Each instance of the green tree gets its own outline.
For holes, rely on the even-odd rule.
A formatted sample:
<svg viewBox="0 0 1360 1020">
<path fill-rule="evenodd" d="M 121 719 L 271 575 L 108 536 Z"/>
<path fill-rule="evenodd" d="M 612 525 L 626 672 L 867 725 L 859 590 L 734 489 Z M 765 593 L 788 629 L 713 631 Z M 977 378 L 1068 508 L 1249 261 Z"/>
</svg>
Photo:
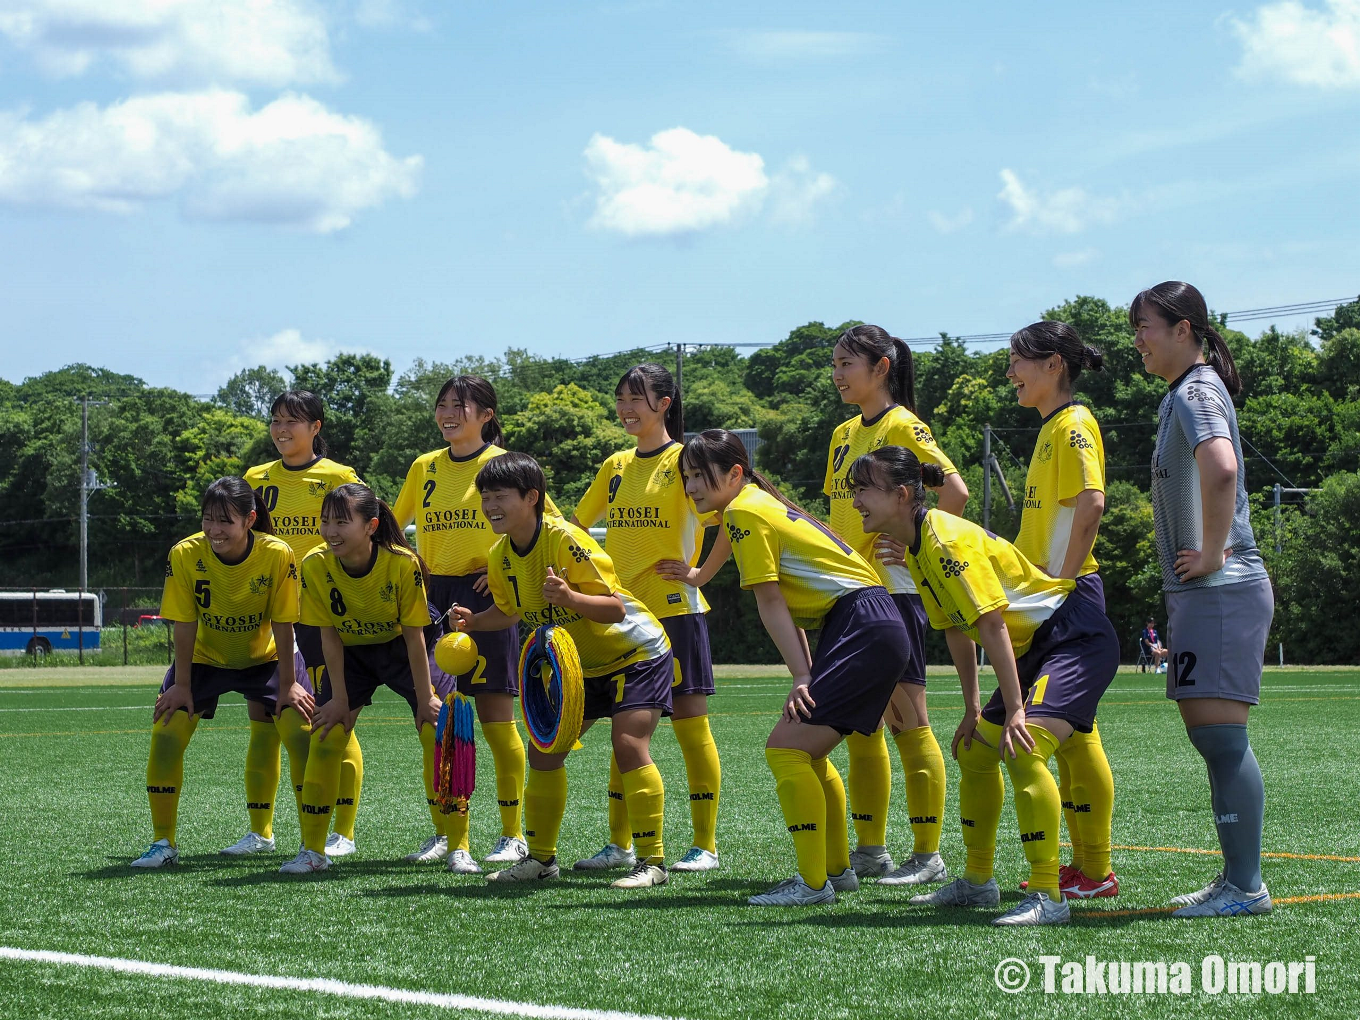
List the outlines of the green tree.
<svg viewBox="0 0 1360 1020">
<path fill-rule="evenodd" d="M 1360 573 L 1360 474 L 1344 473 L 1331 476 L 1308 498 L 1305 513 L 1292 516 L 1285 531 L 1282 556 L 1276 560 L 1276 609 L 1278 628 L 1290 661 L 1345 664 L 1360 662 L 1360 591 L 1354 581 Z"/>
<path fill-rule="evenodd" d="M 214 398 L 215 403 L 236 415 L 263 420 L 268 416 L 274 399 L 289 387 L 281 374 L 262 365 L 253 368 L 244 369 L 231 377 L 217 392 Z"/>
<path fill-rule="evenodd" d="M 631 441 L 626 432 L 606 414 L 597 398 L 575 384 L 557 385 L 551 392 L 534 394 L 524 410 L 505 419 L 505 431 L 510 448 L 532 453 L 544 470 L 550 493 L 564 514 L 570 514 L 594 477 L 601 463 L 611 454 L 627 447 Z"/>
<path fill-rule="evenodd" d="M 290 366 L 295 388 L 308 390 L 321 396 L 326 406 L 326 422 L 323 434 L 334 460 L 352 466 L 363 476 L 381 443 L 382 419 L 391 406 L 389 388 L 392 382 L 392 367 L 390 361 L 371 354 L 340 353 L 323 365 L 309 364 Z"/>
</svg>

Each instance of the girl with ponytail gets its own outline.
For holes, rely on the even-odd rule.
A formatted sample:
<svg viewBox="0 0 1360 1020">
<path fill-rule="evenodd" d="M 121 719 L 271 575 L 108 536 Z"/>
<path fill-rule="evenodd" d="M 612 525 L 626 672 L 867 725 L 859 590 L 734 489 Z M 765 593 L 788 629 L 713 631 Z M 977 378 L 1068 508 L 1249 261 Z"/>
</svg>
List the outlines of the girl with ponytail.
<svg viewBox="0 0 1360 1020">
<path fill-rule="evenodd" d="M 608 457 L 577 507 L 572 522 L 585 529 L 603 519 L 607 527 L 607 548 L 624 584 L 664 626 L 674 655 L 673 728 L 685 759 L 693 835 L 692 847 L 670 867 L 680 871 L 705 871 L 717 868 L 716 823 L 721 776 L 719 758 L 708 721 L 708 699 L 715 691 L 705 613 L 710 609 L 699 590 L 729 557 L 731 545 L 722 531 L 701 567 L 699 563 L 704 528 L 717 523 L 716 517 L 700 515 L 686 494 L 679 467 L 684 432 L 681 396 L 671 372 L 659 364 L 647 363 L 628 369 L 616 385 L 616 410 L 623 427 L 636 441 L 636 447 Z M 596 854 L 575 864 L 578 869 L 594 870 L 632 865 L 631 830 L 624 794 L 625 781 L 616 760 L 611 758 L 609 790 L 610 841 Z"/>
<path fill-rule="evenodd" d="M 310 551 L 322 543 L 319 528 L 320 507 L 325 494 L 340 485 L 360 480 L 353 469 L 326 457 L 327 445 L 321 434 L 326 412 L 321 398 L 307 390 L 287 390 L 276 397 L 270 409 L 269 432 L 280 458 L 248 468 L 244 476 L 273 517 L 276 535 L 290 545 L 299 564 Z M 235 856 L 274 851 L 272 825 L 281 765 L 281 745 L 288 749 L 291 784 L 296 794 L 302 785 L 309 739 L 308 723 L 312 705 L 310 701 L 292 706 L 296 711 L 271 719 L 257 702 L 247 702 L 250 731 L 245 766 L 247 801 L 264 807 L 252 808 L 250 830 L 222 853 Z M 353 853 L 356 815 L 362 784 L 363 756 L 357 735 L 353 735 L 345 753 L 343 773 L 335 811 L 334 829 L 327 842 L 327 851 L 333 858 Z M 321 687 L 324 664 L 318 629 L 299 624 L 294 626 L 295 645 L 312 691 Z"/>
<path fill-rule="evenodd" d="M 390 508 L 362 483 L 348 483 L 328 492 L 321 507 L 321 531 L 326 544 L 310 553 L 302 562 L 302 622 L 319 628 L 326 668 L 313 719 L 301 799 L 303 848 L 280 872 L 303 875 L 330 867 L 326 847 L 329 816 L 339 786 L 344 750 L 357 717 L 378 687 L 386 686 L 409 703 L 424 750 L 424 772 L 427 800 L 437 825 L 442 824 L 433 783 L 434 731 L 443 698 L 453 691 L 452 679 L 441 675 L 432 681 L 424 630 L 431 624 L 424 564 L 405 542 L 403 531 Z"/>
<path fill-rule="evenodd" d="M 767 741 L 766 754 L 789 833 L 793 836 L 798 864 L 798 875 L 749 900 L 752 905 L 791 906 L 835 902 L 837 892 L 858 889 L 858 879 L 850 861 L 844 786 L 827 756 L 846 734 L 872 735 L 881 727 L 883 714 L 912 658 L 911 643 L 898 608 L 869 562 L 834 532 L 784 498 L 751 467 L 744 445 L 731 431 L 708 430 L 686 443 L 680 462 L 687 491 L 700 514 L 721 514 L 743 588 L 753 589 L 762 621 L 792 675 L 793 685 L 780 720 Z M 810 654 L 805 629 L 821 629 L 815 656 Z"/>
<path fill-rule="evenodd" d="M 1083 370 L 1102 371 L 1103 354 L 1082 342 L 1075 329 L 1060 321 L 1037 321 L 1011 336 L 1007 376 L 1015 387 L 1018 403 L 1041 414 L 1041 427 L 1028 470 L 1020 531 L 1014 544 L 1025 557 L 1054 577 L 1075 579 L 1077 597 L 1087 598 L 1104 611 L 1104 593 L 1093 549 L 1104 507 L 1105 463 L 1100 427 L 1089 409 L 1073 400 L 1073 385 Z M 1072 862 L 1060 868 L 1059 887 L 1068 896 L 1082 898 L 1118 896 L 1119 886 L 1110 862 L 1111 825 L 1114 794 L 1113 777 L 1094 721 L 1090 733 L 1074 732 L 1057 752 L 1060 793 L 1073 852 Z"/>
<path fill-rule="evenodd" d="M 157 868 L 177 862 L 176 824 L 185 750 L 201 718 L 212 718 L 221 695 L 238 692 L 265 721 L 288 713 L 304 722 L 312 708 L 312 692 L 304 673 L 296 672 L 292 630 L 300 609 L 296 558 L 288 544 L 275 536 L 268 507 L 242 477 L 223 477 L 209 484 L 202 501 L 202 530 L 173 546 L 167 562 L 161 616 L 173 622 L 175 659 L 166 674 L 154 711 L 146 782 L 154 833 L 150 848 L 131 864 L 137 868 Z M 277 749 L 271 783 L 261 783 L 247 771 L 247 807 L 253 831 L 266 830 L 273 807 L 258 798 L 272 798 L 279 780 Z"/>
<path fill-rule="evenodd" d="M 965 711 L 951 744 L 960 768 L 959 808 L 967 862 L 962 876 L 939 889 L 912 898 L 913 905 L 996 906 L 1001 899 L 993 871 L 996 835 L 1004 798 L 1001 764 L 1010 773 L 1024 850 L 1030 865 L 1027 898 L 992 923 L 1007 926 L 1061 924 L 1071 917 L 1059 880 L 1060 793 L 1046 763 L 1077 734 L 1092 731 L 1098 704 L 1118 669 L 1119 643 L 1110 622 L 1095 601 L 1075 593 L 1075 580 L 1052 577 L 1012 545 L 969 521 L 927 506 L 924 489 L 941 480 L 941 469 L 900 447 L 884 446 L 860 457 L 849 466 L 853 501 L 867 529 L 890 535 L 906 547 L 906 563 L 923 598 L 931 627 L 943 630 L 964 691 Z M 975 641 L 983 646 L 996 672 L 998 687 L 984 707 L 980 700 Z"/>
<path fill-rule="evenodd" d="M 416 523 L 416 544 L 429 567 L 427 594 L 433 618 L 430 639 L 434 640 L 448 627 L 448 612 L 456 605 L 480 611 L 492 605 L 487 582 L 487 556 L 496 537 L 483 516 L 475 480 L 483 465 L 505 452 L 494 386 L 480 376 L 461 375 L 448 379 L 438 393 L 433 416 L 445 445 L 414 460 L 392 509 L 400 526 Z M 518 694 L 518 637 L 509 630 L 484 635 L 478 642 L 479 659 L 473 671 L 452 680 L 474 699 L 482 733 L 493 754 L 502 833 L 485 861 L 512 865 L 527 855 L 520 804 L 526 769 L 525 748 L 514 721 L 514 699 Z M 410 863 L 446 863 L 447 870 L 472 874 L 481 871 L 470 852 L 467 814 L 447 817 L 455 832 L 446 832 L 443 818 L 433 814 L 434 831 L 407 859 Z M 431 655 L 427 666 L 437 681 L 444 676 Z M 553 515 L 560 514 L 548 497 L 546 508 Z"/>
<path fill-rule="evenodd" d="M 1172 281 L 1142 291 L 1130 305 L 1129 318 L 1146 371 L 1167 381 L 1169 389 L 1159 408 L 1151 487 L 1155 536 L 1168 619 L 1167 697 L 1176 702 L 1191 743 L 1206 761 L 1210 776 L 1211 800 L 1224 860 L 1224 870 L 1204 888 L 1172 899 L 1177 916 L 1237 916 L 1269 912 L 1273 905 L 1259 868 L 1265 788 L 1246 732 L 1250 706 L 1258 704 L 1265 646 L 1273 615 L 1273 592 L 1251 528 L 1241 444 L 1233 399 L 1242 385 L 1226 343 L 1211 322 L 1203 295 L 1190 284 Z"/>
<path fill-rule="evenodd" d="M 886 444 L 911 450 L 921 462 L 940 466 L 942 479 L 936 487 L 941 510 L 961 515 L 969 493 L 961 475 L 936 443 L 928 426 L 916 415 L 913 355 L 905 342 L 877 326 L 866 324 L 845 329 L 832 351 L 832 379 L 844 402 L 859 407 L 860 414 L 833 430 L 823 488 L 830 501 L 830 527 L 868 561 L 897 604 L 911 641 L 912 659 L 886 717 L 905 770 L 908 813 L 912 819 L 913 849 L 899 869 L 886 848 L 887 817 L 892 779 L 891 764 L 882 727 L 868 735 L 850 735 L 847 740 L 849 759 L 848 786 L 858 845 L 851 859 L 857 875 L 881 877 L 886 884 L 919 884 L 943 880 L 947 874 L 939 850 L 945 791 L 944 757 L 929 725 L 926 707 L 924 642 L 927 616 L 899 549 L 867 529 L 851 505 L 848 467 L 859 455 Z"/>
</svg>

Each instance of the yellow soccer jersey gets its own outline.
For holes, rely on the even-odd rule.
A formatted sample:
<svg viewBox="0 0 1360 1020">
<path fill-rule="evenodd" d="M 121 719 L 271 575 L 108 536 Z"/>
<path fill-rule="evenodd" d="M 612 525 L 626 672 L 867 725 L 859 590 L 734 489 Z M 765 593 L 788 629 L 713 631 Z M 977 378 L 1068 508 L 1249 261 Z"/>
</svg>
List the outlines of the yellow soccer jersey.
<svg viewBox="0 0 1360 1020">
<path fill-rule="evenodd" d="M 1086 489 L 1104 491 L 1105 479 L 1103 443 L 1099 427 L 1090 410 L 1080 404 L 1069 404 L 1052 413 L 1043 423 L 1028 470 L 1021 527 L 1014 544 L 1027 559 L 1054 575 L 1060 571 L 1068 551 L 1075 511 L 1075 497 Z M 1089 551 L 1079 572 L 1083 576 L 1097 571 L 1099 565 Z"/>
<path fill-rule="evenodd" d="M 503 448 L 488 443 L 475 453 L 463 458 L 454 458 L 448 446 L 423 455 L 413 461 L 393 508 L 397 520 L 403 528 L 416 521 L 416 546 L 432 573 L 443 576 L 462 576 L 478 572 L 486 567 L 490 548 L 498 539 L 482 516 L 480 495 L 475 484 L 476 476 L 487 461 L 506 452 Z M 560 516 L 558 509 L 545 493 L 545 514 Z"/>
<path fill-rule="evenodd" d="M 614 454 L 604 463 L 576 509 L 575 516 L 586 528 L 606 517 L 608 554 L 625 586 L 658 618 L 705 612 L 710 608 L 697 588 L 662 578 L 654 569 L 658 560 L 671 559 L 697 564 L 701 553 L 703 525 L 691 499 L 686 495 L 678 461 L 684 445 L 674 441 L 659 450 L 643 455 L 632 449 Z"/>
<path fill-rule="evenodd" d="M 328 547 L 317 548 L 304 559 L 302 567 L 302 603 L 301 622 L 309 626 L 334 627 L 345 645 L 383 644 L 401 635 L 404 627 L 424 627 L 431 622 L 421 569 L 415 556 L 407 550 L 391 550 L 375 544 L 375 555 L 368 570 L 360 576 L 351 576 Z"/>
<path fill-rule="evenodd" d="M 272 518 L 276 536 L 289 544 L 299 563 L 313 549 L 322 543 L 319 531 L 319 514 L 326 493 L 343 484 L 361 481 L 353 469 L 321 456 L 303 467 L 289 468 L 281 459 L 252 467 L 245 472 L 244 478 L 262 499 Z"/>
<path fill-rule="evenodd" d="M 1027 651 L 1039 626 L 1055 612 L 1075 586 L 1075 581 L 1050 577 L 1024 557 L 1012 544 L 991 534 L 974 523 L 939 510 L 929 510 L 920 521 L 916 546 L 908 550 L 907 561 L 933 628 L 940 630 L 956 627 L 977 641 L 976 620 L 985 613 L 1000 609 L 1017 657 Z"/>
<path fill-rule="evenodd" d="M 564 626 L 575 642 L 585 677 L 600 676 L 664 654 L 671 646 L 658 619 L 620 583 L 609 556 L 589 534 L 559 517 L 544 516 L 532 546 L 522 554 L 516 551 L 508 536 L 500 536 L 489 557 L 488 581 L 496 606 L 507 615 L 518 617 L 532 627 L 547 623 Z M 562 607 L 549 605 L 542 597 L 542 588 L 549 566 L 575 590 L 588 595 L 619 594 L 625 607 L 625 620 L 615 624 L 598 624 Z"/>
<path fill-rule="evenodd" d="M 892 593 L 916 593 L 916 587 L 906 567 L 888 567 L 874 557 L 873 547 L 876 533 L 865 533 L 860 515 L 852 506 L 853 492 L 849 479 L 850 468 L 857 458 L 882 446 L 900 446 L 914 453 L 920 462 L 937 464 L 948 474 L 958 474 L 957 469 L 937 445 L 927 425 L 905 407 L 895 405 L 871 420 L 858 416 L 837 427 L 832 435 L 823 490 L 830 502 L 830 522 L 832 529 L 873 566 L 882 584 Z"/>
<path fill-rule="evenodd" d="M 275 537 L 252 531 L 249 535 L 250 546 L 244 561 L 228 566 L 214 553 L 206 536 L 200 532 L 174 545 L 167 561 L 160 615 L 172 621 L 198 623 L 193 662 L 239 670 L 278 659 L 271 623 L 296 623 L 299 618 L 299 582 L 295 555 L 287 543 Z"/>
<path fill-rule="evenodd" d="M 818 628 L 823 618 L 839 598 L 855 590 L 881 584 L 872 566 L 823 523 L 788 507 L 753 483 L 743 487 L 724 512 L 724 525 L 729 533 L 742 588 L 750 588 L 763 582 L 776 581 L 798 628 Z"/>
</svg>

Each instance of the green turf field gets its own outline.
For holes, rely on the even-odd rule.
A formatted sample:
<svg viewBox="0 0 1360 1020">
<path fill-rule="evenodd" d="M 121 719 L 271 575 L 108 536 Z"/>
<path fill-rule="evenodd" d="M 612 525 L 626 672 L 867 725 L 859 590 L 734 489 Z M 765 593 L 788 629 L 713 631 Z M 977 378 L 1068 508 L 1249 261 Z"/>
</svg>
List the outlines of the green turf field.
<svg viewBox="0 0 1360 1020">
<path fill-rule="evenodd" d="M 0 851 L 7 865 L 0 905 L 0 945 L 265 975 L 311 977 L 531 1003 L 676 1017 L 1037 1016 L 1087 1014 L 1170 1016 L 1206 1008 L 1230 1015 L 1356 1016 L 1360 1011 L 1360 829 L 1357 823 L 1355 732 L 1360 726 L 1360 670 L 1268 671 L 1252 733 L 1267 787 L 1266 847 L 1265 875 L 1278 905 L 1272 916 L 1235 920 L 1177 921 L 1155 911 L 1172 895 L 1203 885 L 1219 868 L 1218 858 L 1191 851 L 1215 848 L 1204 769 L 1162 693 L 1163 677 L 1121 672 L 1101 707 L 1101 727 L 1116 780 L 1115 844 L 1115 864 L 1124 891 L 1118 899 L 1077 904 L 1067 928 L 1007 931 L 986 924 L 995 913 L 906 907 L 907 891 L 864 887 L 830 908 L 760 910 L 744 899 L 792 873 L 793 859 L 761 748 L 787 687 L 776 670 L 726 669 L 711 706 L 725 776 L 718 838 L 724 868 L 707 876 L 676 876 L 665 889 L 617 892 L 598 876 L 571 874 L 539 887 L 490 887 L 482 880 L 400 862 L 427 833 L 417 742 L 405 704 L 384 691 L 359 721 L 367 770 L 358 827 L 359 853 L 318 876 L 291 880 L 274 872 L 297 843 L 297 821 L 285 779 L 275 832 L 282 852 L 265 858 L 227 859 L 215 852 L 246 831 L 241 769 L 248 723 L 238 698 L 225 699 L 215 719 L 201 725 L 188 753 L 179 827 L 180 867 L 138 874 L 125 866 L 150 841 L 144 779 L 149 712 L 160 668 L 97 671 L 17 670 L 0 673 Z M 197 1017 L 243 1013 L 270 1018 L 450 1016 L 446 1009 L 0 959 L 0 1017 Z M 1038 956 L 1191 962 L 1197 989 L 1203 956 L 1262 962 L 1316 959 L 1317 994 L 1309 996 L 1044 996 Z M 608 733 L 598 727 L 568 764 L 571 792 L 560 848 L 567 865 L 604 843 Z M 666 843 L 671 859 L 686 849 L 689 826 L 681 755 L 665 723 L 653 748 L 668 788 Z M 483 855 L 499 832 L 488 753 L 483 752 L 473 812 L 473 855 Z M 932 725 L 945 745 L 962 707 L 955 682 L 942 674 L 931 686 Z M 1012 891 L 1025 869 L 1009 803 L 999 837 L 998 881 Z M 1036 976 L 1024 994 L 1007 996 L 995 987 L 994 969 L 1007 956 L 1026 961 Z M 899 853 L 909 834 L 896 760 L 891 847 Z M 957 825 L 946 825 L 943 852 L 952 869 L 963 864 Z M 956 818 L 957 770 L 950 762 L 948 818 Z"/>
</svg>

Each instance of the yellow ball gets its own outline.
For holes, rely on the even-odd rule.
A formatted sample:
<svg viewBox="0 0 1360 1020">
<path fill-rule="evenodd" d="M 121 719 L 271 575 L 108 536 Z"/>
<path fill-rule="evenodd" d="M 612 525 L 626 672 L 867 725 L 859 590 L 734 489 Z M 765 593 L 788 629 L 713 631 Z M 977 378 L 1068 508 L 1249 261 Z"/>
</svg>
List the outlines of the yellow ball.
<svg viewBox="0 0 1360 1020">
<path fill-rule="evenodd" d="M 435 661 L 439 668 L 451 676 L 458 676 L 470 672 L 476 665 L 478 658 L 477 647 L 471 636 L 464 632 L 456 632 L 444 635 L 437 643 L 434 652 Z"/>
</svg>

